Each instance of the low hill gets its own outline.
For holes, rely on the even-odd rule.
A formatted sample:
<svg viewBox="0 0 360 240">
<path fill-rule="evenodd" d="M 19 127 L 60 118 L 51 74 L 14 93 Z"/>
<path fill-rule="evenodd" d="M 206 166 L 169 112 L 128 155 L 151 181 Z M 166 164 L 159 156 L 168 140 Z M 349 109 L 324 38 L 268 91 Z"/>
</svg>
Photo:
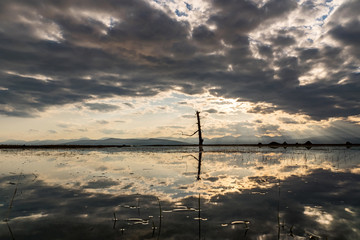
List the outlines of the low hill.
<svg viewBox="0 0 360 240">
<path fill-rule="evenodd" d="M 144 146 L 149 145 L 184 145 L 189 144 L 184 142 L 172 140 L 162 139 L 153 138 L 147 139 L 126 139 L 112 138 L 108 138 L 110 139 L 94 140 L 82 140 L 67 142 L 63 144 L 68 145 L 140 145 Z"/>
</svg>

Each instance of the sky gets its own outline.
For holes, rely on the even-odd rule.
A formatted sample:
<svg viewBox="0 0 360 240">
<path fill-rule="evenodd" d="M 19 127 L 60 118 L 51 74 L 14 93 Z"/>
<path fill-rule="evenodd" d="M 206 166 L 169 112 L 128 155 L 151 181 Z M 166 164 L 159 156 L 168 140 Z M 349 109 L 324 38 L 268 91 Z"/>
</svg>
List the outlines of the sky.
<svg viewBox="0 0 360 240">
<path fill-rule="evenodd" d="M 244 142 L 253 142 L 263 139 L 276 138 L 290 142 L 295 139 L 322 139 L 328 141 L 351 139 L 360 136 L 360 14 L 360 0 L 316 0 L 312 1 L 294 0 L 120 0 L 80 0 L 76 1 L 66 0 L 49 1 L 33 0 L 2 0 L 0 4 L 0 142 L 12 139 L 30 140 L 92 138 L 181 138 L 196 131 L 196 120 L 195 111 L 200 111 L 204 137 L 208 139 L 224 137 Z"/>
</svg>

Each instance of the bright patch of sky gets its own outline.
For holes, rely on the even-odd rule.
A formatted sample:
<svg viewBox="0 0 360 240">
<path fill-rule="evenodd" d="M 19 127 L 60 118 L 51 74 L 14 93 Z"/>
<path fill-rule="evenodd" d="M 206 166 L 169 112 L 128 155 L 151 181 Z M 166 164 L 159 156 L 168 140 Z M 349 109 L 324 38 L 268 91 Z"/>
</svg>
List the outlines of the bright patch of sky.
<svg viewBox="0 0 360 240">
<path fill-rule="evenodd" d="M 264 137 L 272 137 L 283 136 L 287 139 L 307 137 L 309 133 L 321 135 L 325 130 L 326 122 L 309 121 L 308 116 L 299 114 L 295 115 L 275 110 L 273 106 L 265 103 L 255 104 L 245 101 L 240 101 L 236 99 L 227 99 L 214 97 L 209 94 L 195 95 L 185 95 L 181 93 L 169 92 L 161 94 L 155 98 L 112 98 L 90 101 L 83 104 L 66 105 L 62 107 L 51 108 L 46 112 L 40 114 L 38 118 L 23 119 L 15 118 L 1 118 L 0 123 L 2 135 L 0 140 L 17 139 L 27 140 L 40 139 L 75 139 L 85 137 L 96 139 L 103 137 L 133 138 L 135 136 L 139 138 L 182 138 L 189 140 L 184 134 L 192 134 L 196 129 L 196 121 L 195 110 L 201 111 L 203 131 L 207 139 L 226 136 L 239 137 L 245 137 L 246 141 L 255 143 Z M 116 107 L 108 110 L 93 108 L 91 104 L 97 104 L 103 108 L 110 106 Z"/>
<path fill-rule="evenodd" d="M 22 74 L 10 71 L 5 71 L 6 74 L 10 75 L 19 76 L 25 78 L 32 78 L 37 79 L 43 81 L 48 81 L 53 80 L 52 77 L 45 76 L 40 74 L 36 74 L 32 75 L 33 74 Z"/>
<path fill-rule="evenodd" d="M 184 12 L 181 12 L 177 9 L 176 8 L 175 12 L 178 17 L 183 17 L 183 16 L 187 17 L 189 15 Z"/>
<path fill-rule="evenodd" d="M 170 16 L 177 17 L 181 20 L 185 20 L 189 22 L 193 28 L 202 24 L 206 24 L 206 22 L 213 11 L 208 1 L 204 0 L 190 0 L 185 2 L 180 0 L 170 0 L 172 1 L 164 0 L 147 0 L 154 6 L 161 9 L 165 12 L 169 14 Z"/>
</svg>

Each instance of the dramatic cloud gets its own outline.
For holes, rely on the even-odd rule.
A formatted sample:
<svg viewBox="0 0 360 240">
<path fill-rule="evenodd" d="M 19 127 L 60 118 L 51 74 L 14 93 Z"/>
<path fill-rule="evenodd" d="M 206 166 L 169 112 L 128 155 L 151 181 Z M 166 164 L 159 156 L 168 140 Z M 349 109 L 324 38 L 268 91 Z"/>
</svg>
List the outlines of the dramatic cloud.
<svg viewBox="0 0 360 240">
<path fill-rule="evenodd" d="M 44 2 L 19 0 L 0 2 L 0 114 L 21 117 L 34 117 L 52 107 L 83 102 L 90 110 L 103 111 L 117 110 L 116 106 L 85 102 L 120 96 L 126 97 L 155 96 L 166 91 L 176 91 L 192 95 L 208 92 L 214 96 L 244 100 L 260 104 L 248 112 L 267 113 L 279 110 L 289 113 L 301 113 L 317 120 L 356 115 L 360 113 L 360 103 L 358 94 L 360 90 L 360 24 L 357 11 L 360 7 L 358 1 L 297 1 L 293 0 L 245 1 L 218 1 L 182 2 L 173 9 L 161 1 L 145 1 L 137 0 L 115 1 L 110 0 L 98 2 L 83 0 L 74 2 L 65 0 Z M 265 103 L 272 107 L 262 107 L 261 103 Z M 131 107 L 132 103 L 124 103 Z"/>
</svg>

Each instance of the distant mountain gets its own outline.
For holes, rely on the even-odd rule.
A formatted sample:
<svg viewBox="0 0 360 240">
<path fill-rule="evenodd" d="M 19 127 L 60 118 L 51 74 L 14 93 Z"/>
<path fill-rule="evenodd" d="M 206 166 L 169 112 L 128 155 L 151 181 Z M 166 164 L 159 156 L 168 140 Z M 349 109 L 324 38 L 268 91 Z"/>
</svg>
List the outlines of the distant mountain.
<svg viewBox="0 0 360 240">
<path fill-rule="evenodd" d="M 0 143 L 3 145 L 133 145 L 137 146 L 141 145 L 145 146 L 148 145 L 177 145 L 198 144 L 198 138 L 175 138 L 163 139 L 159 138 L 139 139 L 128 139 L 110 138 L 94 140 L 86 138 L 80 138 L 82 139 L 42 140 L 32 141 L 10 140 Z M 256 144 L 258 143 L 267 144 L 271 142 L 277 142 L 282 143 L 286 141 L 288 144 L 303 143 L 310 141 L 315 144 L 330 144 L 334 143 L 339 144 L 345 144 L 346 142 L 355 143 L 360 143 L 360 138 L 356 137 L 348 138 L 337 138 L 337 139 L 322 137 L 310 137 L 307 139 L 294 139 L 287 137 L 267 137 L 259 138 L 252 136 L 244 137 L 223 136 L 225 137 L 214 138 L 210 139 L 204 138 L 204 145 L 211 144 Z"/>
<path fill-rule="evenodd" d="M 16 140 L 9 140 L 5 142 L 0 143 L 4 145 L 138 145 L 177 145 L 183 145 L 190 144 L 182 141 L 163 139 L 154 138 L 144 139 L 125 139 L 111 138 L 95 140 L 85 139 L 55 140 L 28 141 Z"/>
<path fill-rule="evenodd" d="M 86 140 L 89 138 L 82 138 L 80 139 L 69 139 L 51 140 L 36 140 L 32 141 L 16 140 L 8 140 L 4 142 L 1 142 L 0 144 L 7 145 L 60 145 L 70 141 Z"/>
<path fill-rule="evenodd" d="M 153 138 L 147 139 L 128 139 L 108 138 L 110 139 L 94 140 L 83 140 L 68 142 L 67 142 L 63 144 L 70 145 L 144 145 L 184 145 L 189 144 L 184 142 L 172 140 L 162 139 Z"/>
</svg>

